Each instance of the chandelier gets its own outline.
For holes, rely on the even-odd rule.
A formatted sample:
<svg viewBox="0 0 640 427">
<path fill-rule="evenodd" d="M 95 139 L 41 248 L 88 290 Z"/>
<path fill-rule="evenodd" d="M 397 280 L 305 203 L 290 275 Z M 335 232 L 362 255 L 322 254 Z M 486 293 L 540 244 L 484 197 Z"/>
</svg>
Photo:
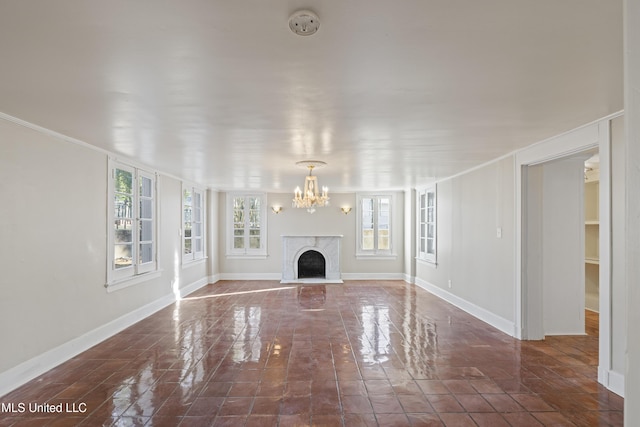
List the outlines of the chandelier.
<svg viewBox="0 0 640 427">
<path fill-rule="evenodd" d="M 296 187 L 294 194 L 293 207 L 298 208 L 306 208 L 309 213 L 315 212 L 315 207 L 321 207 L 328 206 L 329 202 L 328 191 L 328 187 L 322 187 L 322 193 L 318 193 L 318 189 L 319 189 L 317 177 L 312 175 L 313 169 L 317 167 L 321 167 L 326 165 L 326 162 L 312 160 L 296 162 L 296 165 L 308 168 L 309 170 L 309 175 L 305 177 L 304 188 L 301 192 L 300 187 Z"/>
</svg>

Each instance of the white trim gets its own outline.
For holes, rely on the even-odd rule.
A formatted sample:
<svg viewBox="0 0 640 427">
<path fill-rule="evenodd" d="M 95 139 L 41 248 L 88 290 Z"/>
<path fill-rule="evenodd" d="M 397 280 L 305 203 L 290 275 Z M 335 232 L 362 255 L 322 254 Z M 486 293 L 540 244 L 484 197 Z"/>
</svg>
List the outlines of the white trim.
<svg viewBox="0 0 640 427">
<path fill-rule="evenodd" d="M 603 369 L 600 365 L 598 368 L 598 381 L 602 384 L 609 390 L 624 398 L 625 386 L 625 376 L 615 371 Z"/>
<path fill-rule="evenodd" d="M 196 266 L 204 264 L 206 264 L 208 258 L 207 256 L 203 257 L 203 258 L 182 263 L 182 269 L 187 269 Z"/>
<path fill-rule="evenodd" d="M 387 254 L 389 255 L 381 254 L 356 254 L 356 259 L 359 260 L 392 260 L 397 259 L 398 255 L 396 254 Z"/>
<path fill-rule="evenodd" d="M 148 165 L 136 161 L 131 158 L 93 145 L 83 141 L 26 121 L 2 112 L 0 112 L 0 119 L 26 128 L 61 141 L 74 144 L 106 155 L 114 158 L 115 160 L 129 164 L 141 169 L 156 170 L 156 169 Z M 180 181 L 184 179 L 178 176 L 162 171 L 157 171 L 158 173 L 170 178 Z"/>
<path fill-rule="evenodd" d="M 415 219 L 416 225 L 416 260 L 432 264 L 432 265 L 437 266 L 438 239 L 438 209 L 437 184 L 434 184 L 424 187 L 416 189 L 416 215 Z M 423 223 L 422 218 L 421 196 L 425 196 L 425 219 L 424 223 L 425 229 L 425 246 L 427 245 L 426 241 L 428 236 L 428 225 L 429 223 L 426 217 L 428 217 L 428 199 L 430 193 L 433 193 L 433 209 L 434 221 L 433 219 L 434 233 L 434 253 L 431 254 L 425 251 L 421 251 L 421 242 L 423 238 L 422 233 L 422 227 Z"/>
<path fill-rule="evenodd" d="M 342 279 L 345 280 L 400 280 L 405 281 L 405 273 L 342 273 Z"/>
<path fill-rule="evenodd" d="M 525 180 L 522 168 L 573 155 L 592 148 L 598 147 L 601 161 L 600 168 L 600 203 L 599 207 L 600 223 L 600 279 L 599 372 L 611 372 L 611 348 L 612 342 L 611 329 L 611 273 L 610 269 L 611 253 L 611 237 L 610 216 L 611 208 L 610 185 L 610 121 L 623 113 L 619 112 L 607 117 L 541 142 L 518 152 L 514 158 L 516 199 L 515 204 L 515 270 L 515 337 L 521 339 L 527 336 L 524 323 L 524 315 L 527 302 L 524 296 L 523 264 L 527 255 L 525 250 L 526 238 L 523 227 L 523 202 L 526 198 Z M 598 381 L 608 388 L 610 381 L 599 374 Z"/>
<path fill-rule="evenodd" d="M 254 280 L 261 281 L 274 280 L 281 281 L 282 277 L 281 273 L 219 273 L 219 280 Z"/>
<path fill-rule="evenodd" d="M 438 263 L 425 259 L 417 257 L 415 257 L 416 261 L 421 264 L 424 265 L 434 268 L 436 268 L 438 267 Z"/>
<path fill-rule="evenodd" d="M 265 259 L 268 255 L 267 241 L 268 237 L 268 223 L 267 206 L 268 200 L 267 193 L 263 192 L 249 192 L 235 191 L 226 193 L 225 207 L 226 217 L 224 221 L 225 226 L 226 244 L 226 257 L 230 259 L 234 258 L 245 259 Z M 248 208 L 245 202 L 245 247 L 242 249 L 234 249 L 233 199 L 241 197 L 246 198 L 251 197 L 258 198 L 260 202 L 260 248 L 256 249 L 249 248 L 250 237 L 248 225 Z"/>
<path fill-rule="evenodd" d="M 102 325 L 76 338 L 70 340 L 58 346 L 28 360 L 0 374 L 0 396 L 4 395 L 92 347 L 175 302 L 177 298 L 172 294 L 168 294 L 162 297 Z M 207 278 L 203 278 L 180 289 L 180 296 L 183 297 L 208 284 Z"/>
<path fill-rule="evenodd" d="M 513 322 L 496 315 L 489 311 L 444 290 L 420 278 L 416 278 L 415 284 L 425 290 L 468 313 L 482 321 L 511 336 L 514 336 L 515 326 Z"/>
<path fill-rule="evenodd" d="M 591 126 L 605 120 L 611 120 L 624 114 L 623 109 L 614 113 L 573 129 L 537 142 L 525 147 L 517 149 L 513 151 L 488 161 L 450 176 L 439 179 L 435 179 L 433 183 L 438 183 L 447 181 L 467 174 L 474 171 L 482 169 L 489 165 L 496 163 L 504 159 L 514 156 L 523 151 L 540 144 L 544 144 L 555 139 L 571 133 L 580 129 Z"/>
<path fill-rule="evenodd" d="M 381 192 L 360 192 L 356 193 L 356 259 L 372 259 L 366 257 L 381 257 L 386 258 L 395 256 L 395 236 L 396 230 L 394 230 L 393 222 L 395 203 L 395 193 L 385 191 Z M 373 234 L 374 242 L 374 249 L 366 250 L 362 248 L 363 233 L 362 214 L 362 199 L 369 198 L 374 200 L 374 208 L 373 213 L 374 227 Z M 389 201 L 389 227 L 388 231 L 389 249 L 382 250 L 378 249 L 379 242 L 378 241 L 379 230 L 378 225 L 379 203 L 382 198 L 387 198 Z"/>
<path fill-rule="evenodd" d="M 114 281 L 110 283 L 105 284 L 105 287 L 108 293 L 123 289 L 131 286 L 151 280 L 156 278 L 161 277 L 163 270 L 156 270 L 152 271 Z"/>
<path fill-rule="evenodd" d="M 408 283 L 410 284 L 414 284 L 416 279 L 416 277 L 408 274 L 403 274 L 403 280 Z"/>
</svg>

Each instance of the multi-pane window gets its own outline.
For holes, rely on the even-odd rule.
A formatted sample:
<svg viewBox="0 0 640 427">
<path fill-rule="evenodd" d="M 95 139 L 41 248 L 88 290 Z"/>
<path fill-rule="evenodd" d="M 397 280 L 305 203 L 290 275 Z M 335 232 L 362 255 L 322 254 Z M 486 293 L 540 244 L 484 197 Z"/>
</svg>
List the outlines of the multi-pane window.
<svg viewBox="0 0 640 427">
<path fill-rule="evenodd" d="M 358 206 L 359 224 L 358 237 L 359 241 L 358 250 L 360 254 L 389 254 L 391 251 L 391 215 L 392 197 L 389 195 L 360 195 Z"/>
<path fill-rule="evenodd" d="M 110 172 L 109 197 L 112 215 L 111 220 L 111 231 L 109 239 L 109 270 L 108 284 L 157 269 L 156 248 L 156 175 L 124 164 L 110 162 Z"/>
<path fill-rule="evenodd" d="M 435 263 L 437 250 L 436 241 L 437 224 L 436 223 L 436 204 L 437 200 L 435 186 L 418 192 L 418 256 L 418 258 Z"/>
<path fill-rule="evenodd" d="M 231 221 L 230 228 L 231 234 L 228 239 L 229 243 L 228 255 L 266 255 L 266 206 L 264 194 L 231 194 L 228 199 L 229 209 L 229 214 Z"/>
<path fill-rule="evenodd" d="M 204 197 L 204 192 L 196 187 L 185 187 L 183 189 L 183 261 L 187 262 L 204 258 Z"/>
</svg>

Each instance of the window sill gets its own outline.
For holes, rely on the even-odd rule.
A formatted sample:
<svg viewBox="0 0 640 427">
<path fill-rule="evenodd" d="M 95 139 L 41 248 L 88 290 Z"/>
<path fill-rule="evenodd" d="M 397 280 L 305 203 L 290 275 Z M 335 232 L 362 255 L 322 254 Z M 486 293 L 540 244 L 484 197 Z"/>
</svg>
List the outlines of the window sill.
<svg viewBox="0 0 640 427">
<path fill-rule="evenodd" d="M 421 264 L 431 266 L 429 267 L 437 268 L 438 264 L 436 261 L 422 258 L 416 257 L 417 262 Z"/>
<path fill-rule="evenodd" d="M 269 258 L 267 254 L 258 254 L 254 255 L 246 254 L 227 254 L 226 257 L 228 259 L 258 259 L 260 260 Z"/>
<path fill-rule="evenodd" d="M 132 277 L 116 280 L 105 284 L 105 287 L 108 293 L 116 291 L 141 283 L 160 277 L 163 270 L 157 270 L 151 272 L 140 274 Z"/>
<path fill-rule="evenodd" d="M 376 253 L 369 254 L 363 253 L 359 253 L 357 254 L 356 255 L 356 259 L 361 260 L 390 260 L 397 259 L 397 254 L 374 254 Z"/>
<path fill-rule="evenodd" d="M 205 257 L 195 260 L 184 260 L 183 259 L 182 268 L 185 269 L 193 267 L 200 265 L 205 264 L 208 258 L 209 257 Z"/>
</svg>

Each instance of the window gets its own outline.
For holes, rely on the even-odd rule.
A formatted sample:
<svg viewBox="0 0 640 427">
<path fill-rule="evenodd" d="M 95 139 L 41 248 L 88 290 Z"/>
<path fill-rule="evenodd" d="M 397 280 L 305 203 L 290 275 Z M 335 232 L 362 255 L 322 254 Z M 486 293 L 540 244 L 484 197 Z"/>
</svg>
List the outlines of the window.
<svg viewBox="0 0 640 427">
<path fill-rule="evenodd" d="M 227 235 L 228 248 L 227 253 L 228 256 L 250 257 L 266 257 L 266 197 L 262 194 L 237 194 L 228 194 L 227 199 L 228 222 Z"/>
<path fill-rule="evenodd" d="M 158 270 L 156 255 L 157 251 L 156 174 L 110 160 L 109 199 L 110 211 L 109 258 L 107 285 L 109 286 L 130 278 Z"/>
<path fill-rule="evenodd" d="M 358 255 L 391 255 L 392 246 L 391 233 L 391 213 L 393 200 L 391 195 L 358 195 Z"/>
<path fill-rule="evenodd" d="M 205 258 L 204 225 L 204 208 L 205 204 L 204 191 L 196 187 L 188 186 L 183 186 L 183 262 L 189 262 Z"/>
<path fill-rule="evenodd" d="M 437 213 L 436 205 L 437 207 L 436 188 L 433 187 L 417 192 L 418 200 L 418 241 L 418 258 L 429 262 L 436 263 L 437 243 L 436 239 L 437 225 L 436 221 Z"/>
</svg>

